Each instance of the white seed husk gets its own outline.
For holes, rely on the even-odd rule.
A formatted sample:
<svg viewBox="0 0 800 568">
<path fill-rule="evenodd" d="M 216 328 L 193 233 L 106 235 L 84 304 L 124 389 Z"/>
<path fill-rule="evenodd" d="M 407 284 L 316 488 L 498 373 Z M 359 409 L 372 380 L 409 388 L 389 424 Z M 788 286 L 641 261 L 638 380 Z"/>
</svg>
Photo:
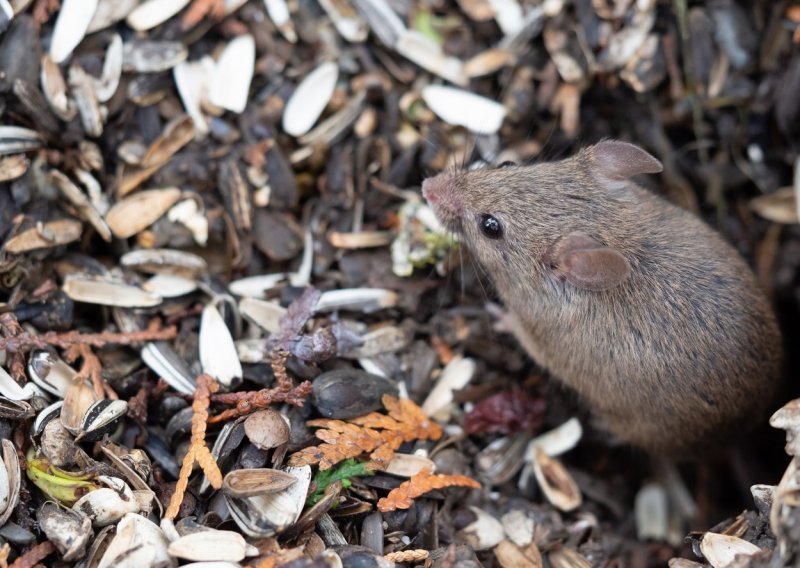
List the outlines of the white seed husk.
<svg viewBox="0 0 800 568">
<path fill-rule="evenodd" d="M 56 63 L 64 62 L 84 37 L 97 7 L 98 0 L 63 0 L 57 17 L 49 50 L 50 55 Z"/>
<path fill-rule="evenodd" d="M 256 55 L 255 42 L 253 36 L 246 34 L 237 37 L 228 43 L 217 61 L 212 78 L 208 97 L 210 102 L 216 106 L 238 113 L 244 112 L 247 103 L 250 86 L 254 72 Z"/>
<path fill-rule="evenodd" d="M 97 568 L 141 568 L 145 566 L 153 568 L 164 568 L 178 565 L 176 561 L 170 557 L 167 551 L 168 542 L 160 528 L 143 516 L 135 513 L 126 513 L 116 526 L 116 534 L 100 560 Z"/>
<path fill-rule="evenodd" d="M 445 421 L 450 415 L 450 407 L 453 401 L 453 392 L 462 388 L 468 384 L 472 378 L 477 367 L 473 359 L 456 356 L 444 368 L 441 376 L 422 405 L 423 411 L 429 416 Z"/>
<path fill-rule="evenodd" d="M 735 562 L 739 558 L 747 558 L 761 552 L 761 549 L 757 546 L 740 538 L 734 536 L 708 532 L 703 537 L 700 543 L 700 549 L 703 555 L 713 568 L 726 568 Z"/>
<path fill-rule="evenodd" d="M 239 562 L 245 558 L 249 547 L 241 534 L 231 531 L 209 529 L 184 535 L 169 544 L 168 551 L 170 555 L 187 560 L 202 561 L 224 561 Z"/>
<path fill-rule="evenodd" d="M 166 21 L 175 15 L 188 5 L 191 0 L 147 0 L 139 5 L 127 15 L 126 21 L 130 27 L 137 31 L 146 31 L 155 27 Z"/>
<path fill-rule="evenodd" d="M 293 136 L 298 137 L 309 132 L 320 116 L 327 105 L 334 91 L 338 77 L 338 65 L 333 62 L 324 62 L 303 79 L 287 102 L 283 113 L 282 122 L 284 131 Z"/>
<path fill-rule="evenodd" d="M 136 286 L 113 280 L 104 280 L 77 275 L 71 275 L 66 278 L 62 288 L 67 295 L 75 301 L 93 304 L 127 308 L 140 308 L 156 306 L 162 302 L 162 298 L 150 292 L 145 291 Z"/>
<path fill-rule="evenodd" d="M 203 310 L 200 327 L 199 340 L 199 355 L 203 372 L 208 373 L 226 387 L 230 386 L 244 375 L 232 336 L 221 315 L 213 303 L 209 303 Z"/>
<path fill-rule="evenodd" d="M 470 509 L 476 516 L 476 520 L 459 531 L 459 536 L 463 539 L 476 551 L 487 550 L 499 544 L 506 536 L 502 524 L 495 517 L 483 510 L 477 507 L 471 506 Z"/>
<path fill-rule="evenodd" d="M 503 105 L 489 99 L 464 90 L 445 86 L 430 85 L 422 89 L 422 98 L 431 110 L 444 121 L 450 124 L 463 127 L 477 134 L 494 134 L 499 130 L 506 115 L 506 110 Z"/>
</svg>

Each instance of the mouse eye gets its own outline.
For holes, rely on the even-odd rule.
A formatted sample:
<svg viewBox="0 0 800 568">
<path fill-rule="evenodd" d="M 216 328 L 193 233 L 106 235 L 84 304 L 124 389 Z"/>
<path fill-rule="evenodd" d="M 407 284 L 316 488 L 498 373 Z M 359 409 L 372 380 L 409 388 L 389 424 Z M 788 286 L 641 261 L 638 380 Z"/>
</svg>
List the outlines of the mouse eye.
<svg viewBox="0 0 800 568">
<path fill-rule="evenodd" d="M 482 214 L 478 220 L 480 229 L 484 236 L 492 240 L 500 239 L 503 235 L 503 227 L 499 220 L 493 216 L 486 214 Z"/>
<path fill-rule="evenodd" d="M 497 166 L 500 169 L 504 169 L 513 167 L 517 167 L 517 163 L 512 161 L 505 161 L 503 162 Z"/>
</svg>

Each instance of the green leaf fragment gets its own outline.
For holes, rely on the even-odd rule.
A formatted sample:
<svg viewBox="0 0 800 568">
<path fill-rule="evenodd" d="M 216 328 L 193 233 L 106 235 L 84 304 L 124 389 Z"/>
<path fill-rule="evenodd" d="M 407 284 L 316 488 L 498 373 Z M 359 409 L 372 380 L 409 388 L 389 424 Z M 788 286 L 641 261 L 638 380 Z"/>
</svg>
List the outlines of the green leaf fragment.
<svg viewBox="0 0 800 568">
<path fill-rule="evenodd" d="M 356 477 L 371 476 L 374 472 L 367 467 L 369 462 L 360 462 L 352 458 L 342 461 L 335 467 L 324 471 L 320 471 L 315 475 L 314 480 L 316 487 L 315 491 L 307 498 L 306 505 L 311 506 L 317 503 L 323 496 L 326 488 L 337 481 L 341 481 L 344 488 L 349 488 L 352 484 L 351 478 Z"/>
</svg>

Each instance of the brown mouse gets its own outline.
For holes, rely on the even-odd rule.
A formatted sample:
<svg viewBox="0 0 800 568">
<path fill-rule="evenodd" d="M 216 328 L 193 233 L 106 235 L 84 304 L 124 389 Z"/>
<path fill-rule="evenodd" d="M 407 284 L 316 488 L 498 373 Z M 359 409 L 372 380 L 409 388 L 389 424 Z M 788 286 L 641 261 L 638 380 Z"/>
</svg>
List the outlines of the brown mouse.
<svg viewBox="0 0 800 568">
<path fill-rule="evenodd" d="M 679 458 L 699 456 L 762 416 L 779 381 L 783 344 L 773 311 L 743 258 L 721 236 L 693 214 L 671 204 L 634 183 L 631 176 L 662 171 L 661 162 L 640 148 L 622 141 L 605 140 L 559 162 L 443 173 L 423 182 L 422 191 L 442 223 L 457 233 L 492 279 L 512 318 L 515 335 L 536 362 L 576 391 L 617 437 L 656 454 Z"/>
</svg>

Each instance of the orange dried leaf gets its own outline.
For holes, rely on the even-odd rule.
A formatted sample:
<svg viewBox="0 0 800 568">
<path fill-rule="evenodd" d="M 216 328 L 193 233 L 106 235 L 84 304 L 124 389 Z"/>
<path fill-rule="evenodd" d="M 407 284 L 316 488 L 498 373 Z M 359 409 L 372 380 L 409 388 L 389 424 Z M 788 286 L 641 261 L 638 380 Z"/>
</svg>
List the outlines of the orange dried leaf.
<svg viewBox="0 0 800 568">
<path fill-rule="evenodd" d="M 289 464 L 295 467 L 318 464 L 321 470 L 326 470 L 344 459 L 353 458 L 368 452 L 372 460 L 368 467 L 379 470 L 385 469 L 393 457 L 395 452 L 403 443 L 419 439 L 438 439 L 442 434 L 441 427 L 427 416 L 414 402 L 385 395 L 382 401 L 390 416 L 375 412 L 346 421 L 329 419 L 317 419 L 308 421 L 306 425 L 321 428 L 314 434 L 325 443 L 306 448 L 292 455 L 289 459 Z"/>
<path fill-rule="evenodd" d="M 454 475 L 432 474 L 431 470 L 427 469 L 415 475 L 390 492 L 387 496 L 378 501 L 377 508 L 382 512 L 389 512 L 398 509 L 408 509 L 412 505 L 415 498 L 433 490 L 456 486 L 475 488 L 480 488 L 480 484 L 471 478 L 463 475 Z"/>
</svg>

